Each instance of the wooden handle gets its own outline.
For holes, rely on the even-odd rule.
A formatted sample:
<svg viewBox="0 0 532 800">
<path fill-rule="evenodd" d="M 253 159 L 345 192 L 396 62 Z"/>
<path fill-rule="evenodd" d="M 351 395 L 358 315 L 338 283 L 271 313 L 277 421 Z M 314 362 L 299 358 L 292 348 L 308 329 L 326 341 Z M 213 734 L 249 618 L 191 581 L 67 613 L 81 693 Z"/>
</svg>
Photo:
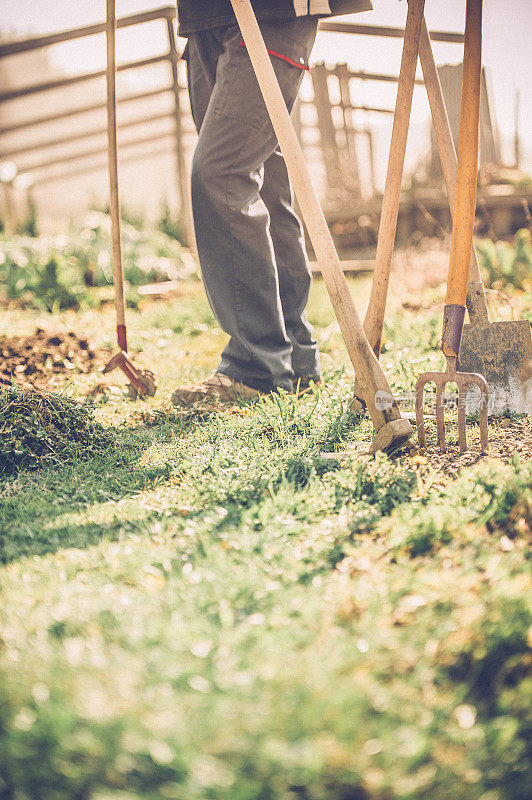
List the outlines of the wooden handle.
<svg viewBox="0 0 532 800">
<path fill-rule="evenodd" d="M 439 77 L 425 20 L 424 19 L 420 41 L 419 54 L 424 80 L 429 102 L 435 135 L 451 213 L 454 211 L 457 174 L 457 156 Z M 470 265 L 470 280 L 475 281 L 481 280 L 480 270 L 475 250 L 473 246 Z"/>
<path fill-rule="evenodd" d="M 480 87 L 481 65 L 482 12 L 482 0 L 467 0 L 463 68 L 457 180 L 453 219 L 453 228 L 450 263 L 446 300 L 446 305 L 456 305 L 465 306 L 474 227 L 478 168 Z"/>
<path fill-rule="evenodd" d="M 301 209 L 339 325 L 358 379 L 365 402 L 376 430 L 393 420 L 400 419 L 400 414 L 383 371 L 370 346 L 354 304 L 322 210 L 312 183 L 308 169 L 263 39 L 251 5 L 250 0 L 231 0 L 232 5 L 250 58 Z"/>
<path fill-rule="evenodd" d="M 106 40 L 107 44 L 107 66 L 106 70 L 107 86 L 107 102 L 108 164 L 110 192 L 110 208 L 113 263 L 113 277 L 119 346 L 122 350 L 127 350 L 127 343 L 125 339 L 125 312 L 124 281 L 122 259 L 120 211 L 118 183 L 117 150 L 116 115 L 116 84 L 115 39 L 116 21 L 115 10 L 115 0 L 107 0 Z"/>
<path fill-rule="evenodd" d="M 383 197 L 376 254 L 376 260 L 370 299 L 364 325 L 371 347 L 378 357 L 380 351 L 390 273 L 395 240 L 406 147 L 410 120 L 411 108 L 425 0 L 409 0 L 393 125 L 386 179 Z"/>
<path fill-rule="evenodd" d="M 438 72 L 435 62 L 429 35 L 425 21 L 423 21 L 420 43 L 419 54 L 432 117 L 433 124 L 444 177 L 451 214 L 453 214 L 455 201 L 457 169 L 457 157 Z M 468 292 L 466 302 L 471 323 L 483 326 L 489 325 L 489 314 L 476 251 L 473 240 L 471 251 Z"/>
</svg>

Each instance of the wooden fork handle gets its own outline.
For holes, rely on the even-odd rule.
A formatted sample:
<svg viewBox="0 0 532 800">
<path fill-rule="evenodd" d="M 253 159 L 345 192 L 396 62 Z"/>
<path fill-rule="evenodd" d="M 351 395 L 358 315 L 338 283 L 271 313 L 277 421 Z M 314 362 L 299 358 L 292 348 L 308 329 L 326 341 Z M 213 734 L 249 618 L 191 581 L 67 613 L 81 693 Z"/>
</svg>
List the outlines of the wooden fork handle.
<svg viewBox="0 0 532 800">
<path fill-rule="evenodd" d="M 446 299 L 446 304 L 465 306 L 474 227 L 478 168 L 480 87 L 481 64 L 482 14 L 482 0 L 467 0 L 464 45 L 463 69 L 457 179 L 453 221 L 453 228 L 449 274 Z"/>
</svg>

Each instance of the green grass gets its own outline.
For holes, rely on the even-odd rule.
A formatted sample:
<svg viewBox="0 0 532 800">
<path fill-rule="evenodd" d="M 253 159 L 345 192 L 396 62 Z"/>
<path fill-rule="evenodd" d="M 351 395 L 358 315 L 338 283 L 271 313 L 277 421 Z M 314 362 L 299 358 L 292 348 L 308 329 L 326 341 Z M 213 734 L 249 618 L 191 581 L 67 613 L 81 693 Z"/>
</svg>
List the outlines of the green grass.
<svg viewBox="0 0 532 800">
<path fill-rule="evenodd" d="M 532 249 L 531 232 L 527 229 L 520 229 L 515 235 L 512 243 L 505 241 L 493 242 L 489 239 L 480 240 L 477 245 L 480 264 L 484 272 L 487 285 L 505 289 L 511 293 L 516 290 L 530 290 L 532 283 Z"/>
<path fill-rule="evenodd" d="M 283 394 L 205 417 L 181 418 L 169 409 L 168 396 L 179 381 L 201 377 L 214 367 L 224 337 L 217 330 L 196 282 L 168 302 L 147 304 L 129 317 L 136 362 L 159 372 L 158 396 L 136 406 L 113 393 L 97 406 L 97 418 L 111 430 L 113 446 L 80 462 L 21 473 L 0 483 L 0 797 L 9 800 L 343 800 L 524 800 L 532 795 L 530 646 L 532 618 L 526 544 L 532 525 L 532 467 L 529 463 L 488 461 L 450 481 L 420 456 L 334 459 L 325 454 L 372 436 L 368 420 L 347 413 L 353 383 L 321 284 L 314 285 L 310 311 L 322 342 L 327 383 L 317 394 L 296 398 Z M 407 312 L 387 327 L 383 363 L 394 388 L 410 390 L 421 371 L 440 364 L 437 315 Z M 54 324 L 73 325 L 97 346 L 111 346 L 113 321 L 108 311 L 61 314 Z M 35 314 L 6 312 L 0 325 L 5 332 L 22 332 L 37 323 Z M 66 393 L 78 398 L 101 377 L 74 375 Z M 352 284 L 362 303 L 367 296 L 367 281 Z"/>
</svg>

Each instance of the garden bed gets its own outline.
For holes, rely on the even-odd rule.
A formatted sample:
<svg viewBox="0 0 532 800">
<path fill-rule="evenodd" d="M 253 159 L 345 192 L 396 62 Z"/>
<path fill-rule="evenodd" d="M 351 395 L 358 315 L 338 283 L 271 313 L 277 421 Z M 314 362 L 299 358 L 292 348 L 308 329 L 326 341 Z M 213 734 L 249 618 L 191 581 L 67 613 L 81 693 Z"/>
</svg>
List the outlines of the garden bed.
<svg viewBox="0 0 532 800">
<path fill-rule="evenodd" d="M 102 359 L 92 350 L 87 340 L 72 332 L 52 332 L 37 328 L 34 334 L 27 336 L 0 336 L 0 384 L 5 385 L 18 384 L 23 386 L 44 389 L 55 386 L 54 376 L 72 375 L 76 373 L 90 373 Z"/>
</svg>

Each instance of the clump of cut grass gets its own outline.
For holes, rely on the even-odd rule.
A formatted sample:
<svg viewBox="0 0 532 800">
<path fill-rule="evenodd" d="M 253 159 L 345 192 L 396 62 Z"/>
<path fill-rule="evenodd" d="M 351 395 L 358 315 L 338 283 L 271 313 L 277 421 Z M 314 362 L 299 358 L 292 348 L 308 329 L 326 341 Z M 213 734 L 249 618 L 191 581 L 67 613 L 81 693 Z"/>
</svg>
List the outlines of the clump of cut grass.
<svg viewBox="0 0 532 800">
<path fill-rule="evenodd" d="M 89 457 L 111 445 L 111 437 L 102 425 L 95 420 L 91 405 L 83 405 L 63 395 L 35 391 L 13 385 L 0 391 L 0 476 L 12 475 L 22 469 L 37 469 L 44 466 L 58 465 Z"/>
</svg>

